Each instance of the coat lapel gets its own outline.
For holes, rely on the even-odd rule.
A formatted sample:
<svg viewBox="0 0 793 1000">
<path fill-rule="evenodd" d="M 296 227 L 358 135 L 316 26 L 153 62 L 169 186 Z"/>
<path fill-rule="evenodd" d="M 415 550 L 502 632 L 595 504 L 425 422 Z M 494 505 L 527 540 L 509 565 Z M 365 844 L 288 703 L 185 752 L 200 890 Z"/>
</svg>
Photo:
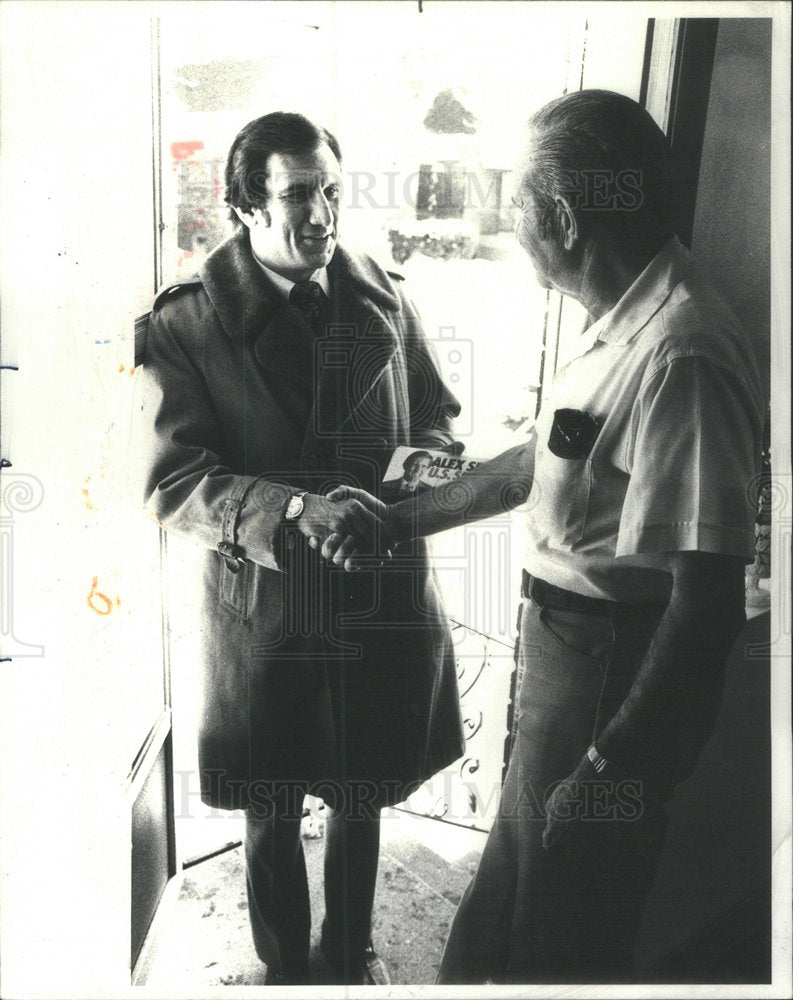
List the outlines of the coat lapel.
<svg viewBox="0 0 793 1000">
<path fill-rule="evenodd" d="M 319 437 L 334 437 L 343 430 L 364 432 L 373 425 L 371 396 L 397 350 L 397 338 L 388 315 L 347 278 L 340 276 L 334 283 L 333 318 L 324 335 L 315 345 L 315 370 L 318 374 L 312 427 Z"/>
<path fill-rule="evenodd" d="M 201 281 L 227 334 L 234 339 L 241 339 L 252 345 L 257 360 L 265 368 L 280 377 L 286 377 L 307 385 L 313 385 L 311 372 L 306 366 L 306 358 L 310 356 L 312 336 L 307 324 L 298 311 L 284 300 L 280 292 L 274 288 L 257 264 L 251 251 L 246 231 L 240 231 L 222 244 L 208 257 L 200 272 Z"/>
<path fill-rule="evenodd" d="M 304 456 L 326 450 L 342 431 L 367 439 L 374 433 L 382 439 L 390 436 L 374 407 L 373 395 L 400 346 L 396 324 L 400 301 L 390 277 L 369 258 L 353 254 L 338 246 L 329 270 L 332 316 L 324 336 L 315 340 L 302 317 L 267 280 L 252 255 L 246 231 L 239 231 L 218 247 L 205 261 L 200 272 L 201 281 L 227 335 L 251 345 L 258 363 L 278 376 L 290 378 L 313 389 L 314 402 L 303 448 Z"/>
<path fill-rule="evenodd" d="M 391 449 L 394 441 L 408 430 L 395 425 L 403 411 L 408 413 L 399 396 L 397 383 L 404 382 L 405 374 L 397 370 L 397 361 L 404 356 L 400 350 L 399 313 L 401 302 L 388 275 L 369 258 L 350 254 L 339 246 L 329 269 L 333 315 L 325 336 L 316 343 L 316 369 L 318 375 L 313 414 L 307 430 L 303 453 L 305 461 L 318 452 L 335 455 L 343 439 L 347 453 L 353 444 L 361 445 L 364 452 Z"/>
<path fill-rule="evenodd" d="M 256 262 L 251 251 L 246 230 L 240 230 L 214 250 L 201 267 L 199 274 L 209 299 L 227 334 L 234 339 L 244 338 L 249 341 L 259 335 L 280 301 L 277 290 L 270 284 Z"/>
</svg>

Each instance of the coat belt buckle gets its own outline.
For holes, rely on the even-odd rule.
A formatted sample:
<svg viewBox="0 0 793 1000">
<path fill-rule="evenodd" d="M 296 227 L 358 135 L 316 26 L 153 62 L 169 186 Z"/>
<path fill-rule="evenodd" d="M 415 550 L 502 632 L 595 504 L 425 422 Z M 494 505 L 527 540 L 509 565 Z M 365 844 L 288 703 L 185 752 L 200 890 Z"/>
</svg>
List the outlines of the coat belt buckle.
<svg viewBox="0 0 793 1000">
<path fill-rule="evenodd" d="M 217 550 L 224 560 L 227 568 L 233 573 L 239 572 L 246 560 L 242 556 L 238 546 L 228 541 L 221 541 L 217 546 Z"/>
</svg>

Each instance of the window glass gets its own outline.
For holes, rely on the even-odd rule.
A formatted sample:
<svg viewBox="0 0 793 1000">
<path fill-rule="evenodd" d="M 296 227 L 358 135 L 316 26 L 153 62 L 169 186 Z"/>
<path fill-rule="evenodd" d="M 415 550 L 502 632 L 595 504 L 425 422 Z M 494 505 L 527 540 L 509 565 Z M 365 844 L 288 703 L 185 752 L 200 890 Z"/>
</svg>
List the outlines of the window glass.
<svg viewBox="0 0 793 1000">
<path fill-rule="evenodd" d="M 513 443 L 516 429 L 535 412 L 547 296 L 513 237 L 512 173 L 525 122 L 531 111 L 562 92 L 582 86 L 605 86 L 638 97 L 646 22 L 636 17 L 582 19 L 580 10 L 525 3 L 449 3 L 429 5 L 421 15 L 414 4 L 342 3 L 242 4 L 171 5 L 161 19 L 164 275 L 168 278 L 196 270 L 208 251 L 230 232 L 224 197 L 224 158 L 237 130 L 251 118 L 275 110 L 299 110 L 335 131 L 345 157 L 341 236 L 403 273 L 432 338 L 438 342 L 440 361 L 465 406 L 459 431 L 472 454 L 492 454 Z"/>
</svg>

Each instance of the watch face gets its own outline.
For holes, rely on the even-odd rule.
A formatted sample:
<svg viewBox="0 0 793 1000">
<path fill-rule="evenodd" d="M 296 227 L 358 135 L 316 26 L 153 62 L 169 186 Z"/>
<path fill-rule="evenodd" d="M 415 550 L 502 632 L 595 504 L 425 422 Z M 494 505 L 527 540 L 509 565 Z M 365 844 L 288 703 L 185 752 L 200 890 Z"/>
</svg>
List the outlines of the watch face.
<svg viewBox="0 0 793 1000">
<path fill-rule="evenodd" d="M 296 520 L 302 512 L 304 504 L 301 496 L 293 496 L 289 501 L 284 514 L 285 520 Z"/>
</svg>

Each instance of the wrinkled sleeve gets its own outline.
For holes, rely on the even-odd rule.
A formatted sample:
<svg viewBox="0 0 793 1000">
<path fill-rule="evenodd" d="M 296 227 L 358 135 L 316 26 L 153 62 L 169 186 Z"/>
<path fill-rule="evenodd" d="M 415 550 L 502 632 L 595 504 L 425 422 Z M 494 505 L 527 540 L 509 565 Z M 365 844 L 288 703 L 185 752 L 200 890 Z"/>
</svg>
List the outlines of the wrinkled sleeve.
<svg viewBox="0 0 793 1000">
<path fill-rule="evenodd" d="M 235 544 L 238 555 L 272 569 L 280 569 L 281 519 L 283 510 L 293 492 L 290 486 L 251 476 L 235 474 L 224 461 L 222 432 L 199 362 L 198 313 L 182 301 L 177 308 L 168 307 L 151 315 L 142 378 L 139 430 L 144 503 L 164 527 L 212 550 L 225 540 Z"/>
<path fill-rule="evenodd" d="M 677 357 L 650 377 L 636 400 L 627 457 L 630 479 L 622 511 L 616 555 L 665 552 L 700 551 L 754 559 L 754 510 L 751 498 L 753 481 L 759 466 L 761 423 L 758 404 L 733 374 L 701 356 Z"/>
</svg>

